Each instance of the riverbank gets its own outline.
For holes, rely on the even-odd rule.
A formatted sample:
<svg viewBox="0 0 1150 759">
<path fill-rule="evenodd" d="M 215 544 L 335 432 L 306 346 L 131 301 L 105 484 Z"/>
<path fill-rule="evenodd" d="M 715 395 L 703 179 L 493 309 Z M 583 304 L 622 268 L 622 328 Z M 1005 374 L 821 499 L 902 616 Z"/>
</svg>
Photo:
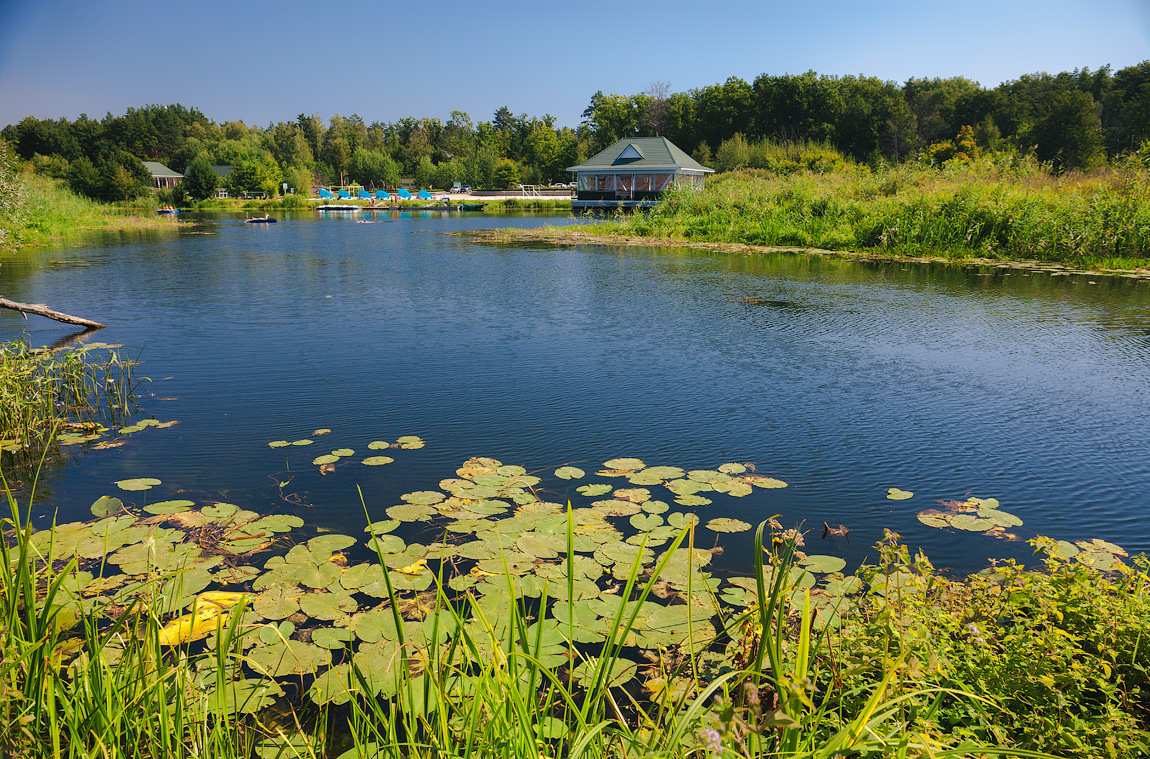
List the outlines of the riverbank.
<svg viewBox="0 0 1150 759">
<path fill-rule="evenodd" d="M 66 241 L 82 237 L 88 232 L 127 232 L 145 230 L 175 230 L 177 221 L 172 216 L 160 216 L 150 207 L 125 207 L 100 203 L 77 195 L 69 191 L 60 180 L 26 172 L 21 176 L 28 196 L 22 207 L 18 226 L 12 230 L 12 241 L 20 248 Z"/>
<path fill-rule="evenodd" d="M 762 171 L 735 171 L 712 178 L 704 192 L 676 191 L 650 211 L 607 218 L 599 223 L 559 232 L 508 233 L 508 238 L 617 244 L 718 246 L 736 250 L 788 250 L 865 259 L 955 261 L 997 266 L 1056 267 L 1085 272 L 1122 272 L 1141 277 L 1150 272 L 1150 185 L 1146 170 L 1133 167 L 1103 170 L 1089 175 L 1052 176 L 1028 161 L 1004 157 L 944 168 L 907 165 L 875 171 L 857 164 L 831 174 L 804 172 L 784 176 Z"/>
</svg>

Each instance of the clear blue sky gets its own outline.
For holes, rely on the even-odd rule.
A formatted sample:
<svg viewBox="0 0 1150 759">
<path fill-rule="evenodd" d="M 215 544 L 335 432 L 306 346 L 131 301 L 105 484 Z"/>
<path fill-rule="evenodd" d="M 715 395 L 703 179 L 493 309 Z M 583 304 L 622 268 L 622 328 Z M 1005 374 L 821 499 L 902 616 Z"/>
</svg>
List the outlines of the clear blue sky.
<svg viewBox="0 0 1150 759">
<path fill-rule="evenodd" d="M 910 77 L 965 76 L 989 87 L 1037 71 L 1052 73 L 1111 64 L 1115 70 L 1150 58 L 1150 0 L 878 0 L 760 0 L 560 3 L 543 0 L 321 0 L 268 2 L 264 0 L 149 0 L 0 0 L 0 127 L 30 114 L 39 118 L 120 115 L 130 106 L 177 103 L 198 108 L 214 121 L 240 120 L 260 126 L 306 114 L 358 114 L 367 122 L 396 120 L 406 116 L 447 118 L 453 109 L 467 111 L 474 121 L 488 120 L 504 104 L 517 114 L 554 115 L 560 125 L 575 126 L 594 92 L 635 94 L 656 81 L 667 81 L 674 92 L 707 86 L 737 75 L 750 82 L 761 73 L 863 74 L 901 83 Z"/>
</svg>

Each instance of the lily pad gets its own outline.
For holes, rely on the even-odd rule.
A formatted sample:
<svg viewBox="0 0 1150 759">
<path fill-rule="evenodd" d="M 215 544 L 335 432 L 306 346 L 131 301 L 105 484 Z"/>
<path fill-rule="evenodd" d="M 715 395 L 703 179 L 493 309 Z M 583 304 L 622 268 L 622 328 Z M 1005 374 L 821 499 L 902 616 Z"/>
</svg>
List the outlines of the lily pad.
<svg viewBox="0 0 1150 759">
<path fill-rule="evenodd" d="M 291 442 L 291 445 L 296 446 L 304 446 L 313 444 L 314 441 L 310 439 L 302 439 Z"/>
<path fill-rule="evenodd" d="M 417 491 L 412 493 L 402 494 L 401 499 L 411 504 L 428 505 L 433 505 L 441 502 L 446 498 L 443 494 L 437 491 Z"/>
<path fill-rule="evenodd" d="M 339 457 L 349 457 L 354 455 L 354 450 L 347 448 L 340 448 L 332 451 L 332 455 Z"/>
<path fill-rule="evenodd" d="M 96 517 L 104 517 L 118 513 L 123 510 L 124 505 L 121 499 L 109 496 L 102 496 L 93 503 L 90 510 Z"/>
<path fill-rule="evenodd" d="M 828 555 L 809 555 L 799 564 L 805 569 L 811 572 L 821 574 L 827 574 L 841 571 L 846 565 L 846 561 L 840 557 Z"/>
<path fill-rule="evenodd" d="M 892 487 L 888 489 L 886 497 L 891 500 L 905 500 L 914 496 L 913 492 L 902 490 L 896 487 Z"/>
<path fill-rule="evenodd" d="M 635 458 L 616 458 L 606 461 L 603 465 L 606 469 L 624 472 L 638 471 L 646 467 L 642 460 Z"/>
<path fill-rule="evenodd" d="M 365 458 L 362 462 L 364 465 L 371 466 L 377 466 L 389 464 L 395 462 L 394 458 L 388 456 L 384 456 L 374 456 Z"/>
<path fill-rule="evenodd" d="M 119 488 L 126 491 L 143 491 L 162 484 L 160 480 L 155 478 L 134 478 L 132 479 L 121 480 L 114 483 Z"/>
<path fill-rule="evenodd" d="M 717 470 L 722 473 L 734 475 L 745 473 L 748 469 L 744 464 L 731 462 L 723 464 L 718 467 Z"/>
<path fill-rule="evenodd" d="M 333 464 L 339 460 L 340 456 L 336 455 L 334 454 L 326 454 L 316 457 L 312 462 L 313 465 L 321 466 L 327 464 Z"/>
<path fill-rule="evenodd" d="M 268 447 L 274 448 L 285 447 L 291 445 L 290 441 L 282 440 L 278 440 L 276 441 L 272 441 L 268 443 Z"/>
<path fill-rule="evenodd" d="M 214 519 L 225 519 L 234 515 L 240 509 L 235 504 L 225 503 L 217 503 L 203 508 L 202 513 L 207 516 Z"/>
<path fill-rule="evenodd" d="M 585 471 L 573 466 L 564 466 L 556 470 L 555 474 L 558 478 L 568 480 L 575 479 L 579 479 L 585 476 Z"/>
<path fill-rule="evenodd" d="M 369 450 L 381 450 L 390 448 L 390 444 L 386 441 L 377 441 L 379 440 L 370 442 L 368 445 Z"/>
<path fill-rule="evenodd" d="M 420 437 L 414 436 L 402 436 L 396 439 L 402 449 L 411 450 L 419 449 L 425 446 L 425 442 Z"/>
<path fill-rule="evenodd" d="M 195 506 L 194 501 L 188 500 L 169 500 L 148 505 L 143 510 L 148 513 L 156 515 L 161 515 L 172 514 L 187 510 Z"/>
<path fill-rule="evenodd" d="M 295 640 L 287 640 L 271 644 L 255 647 L 246 660 L 253 668 L 275 678 L 313 674 L 321 668 L 330 665 L 331 659 L 330 652 L 325 648 Z"/>
<path fill-rule="evenodd" d="M 706 527 L 712 531 L 724 533 L 730 533 L 743 532 L 752 529 L 752 525 L 740 520 L 729 518 L 717 518 L 711 520 L 706 523 Z"/>
<path fill-rule="evenodd" d="M 612 486 L 604 483 L 595 483 L 578 487 L 576 491 L 587 497 L 594 497 L 606 494 L 612 491 Z"/>
</svg>

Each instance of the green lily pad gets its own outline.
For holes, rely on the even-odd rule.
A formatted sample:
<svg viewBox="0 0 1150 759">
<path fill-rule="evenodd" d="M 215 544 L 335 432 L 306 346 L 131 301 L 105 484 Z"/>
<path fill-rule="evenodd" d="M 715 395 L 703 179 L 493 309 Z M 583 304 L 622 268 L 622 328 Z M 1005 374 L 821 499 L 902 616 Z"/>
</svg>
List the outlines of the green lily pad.
<svg viewBox="0 0 1150 759">
<path fill-rule="evenodd" d="M 313 444 L 314 441 L 310 439 L 302 439 L 291 442 L 291 445 L 296 446 L 304 446 Z"/>
<path fill-rule="evenodd" d="M 373 456 L 365 458 L 362 462 L 364 465 L 371 466 L 377 466 L 389 464 L 395 462 L 394 458 L 388 456 L 384 456 Z"/>
<path fill-rule="evenodd" d="M 354 449 L 344 448 L 340 448 L 332 451 L 332 455 L 339 457 L 349 457 L 355 454 Z"/>
<path fill-rule="evenodd" d="M 979 518 L 975 513 L 959 513 L 950 515 L 949 522 L 953 528 L 974 532 L 983 532 L 994 527 L 996 523 L 992 520 Z"/>
<path fill-rule="evenodd" d="M 355 611 L 358 605 L 350 595 L 343 593 L 325 592 L 304 594 L 300 599 L 300 607 L 304 614 L 314 619 L 329 620 L 334 620 L 343 615 Z"/>
<path fill-rule="evenodd" d="M 950 527 L 950 514 L 936 509 L 927 509 L 916 514 L 916 518 L 922 523 L 931 527 L 943 529 Z"/>
<path fill-rule="evenodd" d="M 638 665 L 629 659 L 617 658 L 609 661 L 601 660 L 597 657 L 591 657 L 572 669 L 572 676 L 577 680 L 589 685 L 601 677 L 603 683 L 611 687 L 617 687 L 625 684 L 636 677 L 638 670 Z"/>
<path fill-rule="evenodd" d="M 693 495 L 683 495 L 679 496 L 675 499 L 675 503 L 685 506 L 695 507 L 708 505 L 712 503 L 711 499 L 701 496 L 691 494 Z"/>
<path fill-rule="evenodd" d="M 595 483 L 578 487 L 576 491 L 587 497 L 594 497 L 606 494 L 613 490 L 612 486 L 602 483 Z"/>
<path fill-rule="evenodd" d="M 827 574 L 841 571 L 846 565 L 846 561 L 839 557 L 828 555 L 809 555 L 799 564 L 805 569 L 811 572 L 821 574 Z"/>
<path fill-rule="evenodd" d="M 338 461 L 340 457 L 334 454 L 324 454 L 313 459 L 312 464 L 317 466 L 321 466 L 327 464 L 332 464 Z"/>
<path fill-rule="evenodd" d="M 419 449 L 425 446 L 425 442 L 420 437 L 414 436 L 402 436 L 396 439 L 402 449 L 411 450 Z"/>
<path fill-rule="evenodd" d="M 156 515 L 162 515 L 178 513 L 189 509 L 195 506 L 194 501 L 188 500 L 170 500 L 147 505 L 143 510 L 148 513 Z"/>
<path fill-rule="evenodd" d="M 377 440 L 370 443 L 368 445 L 369 450 L 381 450 L 390 448 L 390 442 Z"/>
<path fill-rule="evenodd" d="M 585 471 L 573 466 L 564 466 L 556 470 L 555 474 L 558 478 L 568 480 L 575 479 L 579 479 L 585 476 Z"/>
<path fill-rule="evenodd" d="M 743 474 L 747 471 L 747 467 L 743 464 L 731 462 L 723 464 L 718 467 L 717 470 L 722 473 L 733 475 Z"/>
<path fill-rule="evenodd" d="M 717 532 L 728 533 L 743 532 L 752 529 L 752 525 L 740 520 L 729 518 L 717 518 L 711 520 L 706 523 L 706 527 L 711 530 Z"/>
<path fill-rule="evenodd" d="M 886 497 L 891 500 L 905 500 L 914 496 L 913 492 L 903 490 L 893 487 L 888 489 Z"/>
<path fill-rule="evenodd" d="M 749 479 L 752 485 L 762 488 L 769 489 L 776 489 L 785 488 L 788 486 L 786 482 L 770 477 L 759 475 L 748 476 L 743 479 Z"/>
<path fill-rule="evenodd" d="M 426 521 L 437 514 L 436 509 L 426 505 L 411 503 L 406 503 L 390 507 L 385 511 L 390 518 L 404 522 L 421 521 Z"/>
<path fill-rule="evenodd" d="M 256 596 L 253 603 L 253 607 L 258 614 L 266 619 L 275 620 L 285 619 L 300 610 L 300 599 L 302 592 L 298 586 L 292 585 L 280 584 L 267 589 Z"/>
<path fill-rule="evenodd" d="M 204 515 L 214 519 L 225 519 L 234 515 L 240 509 L 235 504 L 225 503 L 218 503 L 205 507 L 201 510 Z"/>
<path fill-rule="evenodd" d="M 411 504 L 428 505 L 438 504 L 446 498 L 441 492 L 435 491 L 417 491 L 412 493 L 402 494 L 401 499 Z"/>
<path fill-rule="evenodd" d="M 272 441 L 268 443 L 269 447 L 274 448 L 285 447 L 291 445 L 290 441 L 282 440 L 278 440 L 276 441 Z"/>
<path fill-rule="evenodd" d="M 264 516 L 248 526 L 250 528 L 261 529 L 276 533 L 288 532 L 304 525 L 304 520 L 296 516 L 283 514 Z"/>
<path fill-rule="evenodd" d="M 313 538 L 307 542 L 307 546 L 310 551 L 319 554 L 327 554 L 344 549 L 356 543 L 356 539 L 346 535 L 338 534 L 323 534 Z"/>
<path fill-rule="evenodd" d="M 323 627 L 314 631 L 312 635 L 312 642 L 316 645 L 331 650 L 339 650 L 345 648 L 355 637 L 353 633 L 347 629 L 335 627 Z"/>
<path fill-rule="evenodd" d="M 102 496 L 93 503 L 90 509 L 93 514 L 98 517 L 104 517 L 116 514 L 123 510 L 124 505 L 121 499 L 109 496 Z"/>
<path fill-rule="evenodd" d="M 119 488 L 126 491 L 143 491 L 162 484 L 160 480 L 155 478 L 136 478 L 118 481 L 114 483 Z"/>
<path fill-rule="evenodd" d="M 616 458 L 606 461 L 603 465 L 606 469 L 623 472 L 640 470 L 646 467 L 642 460 L 635 458 Z"/>
<path fill-rule="evenodd" d="M 630 517 L 630 523 L 632 527 L 643 532 L 647 532 L 656 528 L 663 524 L 663 518 L 657 515 L 644 513 L 642 514 L 636 514 Z"/>
<path fill-rule="evenodd" d="M 296 675 L 307 675 L 316 673 L 319 669 L 330 665 L 331 659 L 329 650 L 314 645 L 295 640 L 287 640 L 254 648 L 248 655 L 246 661 L 254 668 L 271 677 L 278 678 Z"/>
</svg>

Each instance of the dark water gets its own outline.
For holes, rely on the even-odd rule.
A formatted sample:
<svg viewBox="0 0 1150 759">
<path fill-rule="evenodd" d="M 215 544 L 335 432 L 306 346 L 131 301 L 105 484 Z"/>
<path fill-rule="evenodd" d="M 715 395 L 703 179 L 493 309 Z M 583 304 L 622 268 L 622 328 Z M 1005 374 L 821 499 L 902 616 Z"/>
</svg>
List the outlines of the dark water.
<svg viewBox="0 0 1150 759">
<path fill-rule="evenodd" d="M 468 228 L 568 223 L 563 218 L 424 216 L 366 224 L 300 213 L 264 227 L 221 216 L 177 236 L 104 240 L 84 246 L 26 253 L 0 267 L 3 295 L 108 322 L 93 339 L 125 344 L 152 379 L 141 402 L 145 414 L 181 423 L 170 430 L 144 430 L 118 451 L 72 452 L 63 465 L 49 468 L 35 513 L 79 519 L 100 494 L 122 495 L 137 503 L 180 497 L 226 500 L 260 512 L 289 511 L 317 524 L 357 533 L 365 519 L 357 485 L 373 518 L 411 489 L 433 489 L 469 456 L 483 455 L 542 471 L 552 501 L 574 496 L 575 485 L 548 476 L 559 464 L 576 463 L 591 471 L 606 458 L 626 456 L 693 469 L 747 461 L 791 486 L 738 499 L 720 495 L 700 513 L 755 522 L 778 512 L 788 524 L 847 524 L 850 540 L 808 534 L 808 548 L 861 559 L 889 527 L 925 549 L 938 566 L 977 570 L 988 556 L 1028 557 L 1028 545 L 923 527 L 913 515 L 943 498 L 994 497 L 1026 522 L 1020 536 L 1102 537 L 1138 552 L 1150 548 L 1147 500 L 1150 493 L 1150 284 L 1129 279 L 983 270 L 942 265 L 864 264 L 789 255 L 752 256 L 689 250 L 481 245 L 443 234 Z M 397 462 L 380 468 L 348 464 L 321 478 L 310 459 L 340 446 L 365 456 L 367 442 L 407 434 L 425 438 L 423 450 L 391 452 Z M 0 312 L 0 335 L 49 344 L 70 332 L 64 324 Z M 161 478 L 163 485 L 145 493 L 121 494 L 112 482 L 139 475 Z M 320 426 L 334 431 L 310 447 L 270 449 L 269 440 L 303 438 Z M 745 565 L 750 538 L 742 535 L 723 560 Z M 908 502 L 885 499 L 892 485 L 915 492 Z M 305 507 L 283 500 L 277 483 L 285 481 Z"/>
</svg>

